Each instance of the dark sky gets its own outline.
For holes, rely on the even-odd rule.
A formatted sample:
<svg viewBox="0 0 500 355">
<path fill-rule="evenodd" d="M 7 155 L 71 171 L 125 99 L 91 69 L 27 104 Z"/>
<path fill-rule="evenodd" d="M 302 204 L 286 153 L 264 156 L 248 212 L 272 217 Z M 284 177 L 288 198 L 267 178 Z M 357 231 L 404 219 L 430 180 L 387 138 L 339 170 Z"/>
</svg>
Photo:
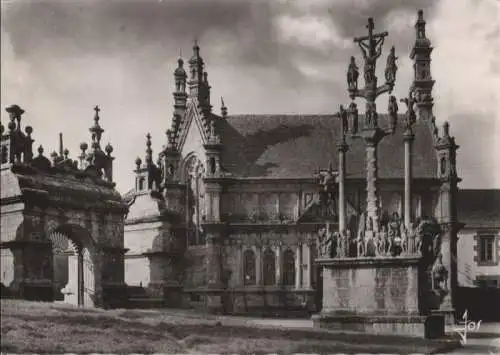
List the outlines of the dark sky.
<svg viewBox="0 0 500 355">
<path fill-rule="evenodd" d="M 105 144 L 108 140 L 115 146 L 117 186 L 123 192 L 133 185 L 134 157 L 144 155 L 146 133 L 151 131 L 156 152 L 163 143 L 172 112 L 173 73 L 180 50 L 185 58 L 191 55 L 193 39 L 198 39 L 211 83 L 214 110 L 219 111 L 219 97 L 223 95 L 230 113 L 333 113 L 339 104 L 348 102 L 345 86 L 345 73 L 349 56 L 360 54 L 351 37 L 365 34 L 367 17 L 374 16 L 376 29 L 389 31 L 386 48 L 394 44 L 400 59 L 396 95 L 404 96 L 411 82 L 411 63 L 408 56 L 414 37 L 414 25 L 417 9 L 424 8 L 429 34 L 434 46 L 432 70 L 435 78 L 436 116 L 439 123 L 448 120 L 460 146 L 459 164 L 465 187 L 500 187 L 499 159 L 500 145 L 494 138 L 500 134 L 500 102 L 496 88 L 500 87 L 499 2 L 494 0 L 358 0 L 281 1 L 231 0 L 120 0 L 28 1 L 2 1 L 2 81 L 1 100 L 3 107 L 15 102 L 26 109 L 25 121 L 35 128 L 34 137 L 50 151 L 57 147 L 57 134 L 63 131 L 66 144 L 74 157 L 78 152 L 78 142 L 89 139 L 88 127 L 92 124 L 92 106 L 100 104 Z"/>
</svg>

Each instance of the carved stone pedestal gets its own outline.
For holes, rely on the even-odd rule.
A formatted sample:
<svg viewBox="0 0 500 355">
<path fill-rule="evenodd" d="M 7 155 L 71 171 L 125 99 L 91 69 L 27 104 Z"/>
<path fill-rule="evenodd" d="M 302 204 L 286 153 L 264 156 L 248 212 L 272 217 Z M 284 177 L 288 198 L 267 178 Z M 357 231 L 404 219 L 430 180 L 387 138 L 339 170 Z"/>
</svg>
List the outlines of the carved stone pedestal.
<svg viewBox="0 0 500 355">
<path fill-rule="evenodd" d="M 335 259 L 316 259 L 318 266 L 322 268 L 323 300 L 323 308 L 320 314 L 313 316 L 314 326 L 343 330 L 359 331 L 378 334 L 394 334 L 409 335 L 430 338 L 443 337 L 445 320 L 443 315 L 431 313 L 425 299 L 428 292 L 427 274 L 423 260 L 420 256 L 409 257 L 366 257 Z"/>
</svg>

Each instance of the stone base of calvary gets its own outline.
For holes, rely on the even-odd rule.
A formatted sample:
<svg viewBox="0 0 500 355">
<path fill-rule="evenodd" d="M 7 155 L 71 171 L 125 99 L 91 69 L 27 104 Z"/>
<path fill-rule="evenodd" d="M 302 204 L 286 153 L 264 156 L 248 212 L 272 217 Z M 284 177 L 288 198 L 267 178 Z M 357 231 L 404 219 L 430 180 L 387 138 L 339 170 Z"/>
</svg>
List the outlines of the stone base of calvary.
<svg viewBox="0 0 500 355">
<path fill-rule="evenodd" d="M 410 56 L 415 62 L 415 80 L 406 99 L 399 100 L 407 105 L 407 113 L 402 117 L 405 161 L 405 183 L 404 210 L 402 219 L 395 212 L 392 217 L 380 215 L 382 209 L 377 191 L 378 172 L 377 147 L 385 136 L 394 134 L 399 119 L 397 101 L 394 96 L 389 96 L 388 128 L 380 128 L 375 101 L 380 94 L 393 91 L 397 67 L 394 46 L 388 54 L 384 85 L 378 87 L 375 69 L 387 32 L 373 34 L 373 19 L 368 20 L 368 36 L 353 39 L 360 45 L 364 58 L 364 89 L 358 89 L 358 69 L 354 57 L 351 58 L 347 77 L 349 94 L 352 100 L 347 111 L 341 106 L 338 116 L 342 121 L 342 138 L 338 146 L 338 176 L 331 170 L 322 176 L 323 200 L 327 201 L 338 185 L 339 220 L 337 230 L 336 223 L 329 224 L 318 233 L 316 265 L 319 269 L 319 286 L 322 290 L 322 310 L 312 317 L 316 326 L 336 329 L 381 333 L 417 335 L 429 338 L 443 336 L 445 323 L 454 321 L 453 292 L 456 287 L 456 245 L 458 226 L 455 201 L 459 179 L 456 174 L 456 151 L 458 147 L 449 133 L 449 125 L 445 122 L 441 136 L 434 125 L 431 90 L 434 82 L 430 76 L 430 41 L 426 38 L 423 14 L 420 10 L 416 24 L 416 41 Z M 418 119 L 428 123 L 433 132 L 438 165 L 437 176 L 441 184 L 437 198 L 435 217 L 413 218 L 411 199 L 412 187 L 412 144 L 415 139 L 414 126 L 417 119 L 416 105 L 418 109 Z M 357 230 L 346 229 L 345 175 L 349 139 L 362 139 L 366 149 L 366 205 Z M 358 110 L 354 100 L 357 96 L 366 100 L 364 121 L 358 129 Z"/>
</svg>

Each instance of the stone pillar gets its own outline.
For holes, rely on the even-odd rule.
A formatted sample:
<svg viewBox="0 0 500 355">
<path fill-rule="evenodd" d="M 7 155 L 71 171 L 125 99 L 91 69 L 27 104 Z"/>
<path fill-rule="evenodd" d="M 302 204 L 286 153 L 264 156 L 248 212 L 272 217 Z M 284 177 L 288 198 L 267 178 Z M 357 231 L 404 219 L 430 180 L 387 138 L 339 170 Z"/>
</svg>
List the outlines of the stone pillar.
<svg viewBox="0 0 500 355">
<path fill-rule="evenodd" d="M 345 155 L 348 149 L 345 139 L 344 135 L 342 135 L 342 142 L 338 145 L 339 159 L 338 185 L 339 189 L 338 207 L 339 215 L 339 230 L 340 234 L 343 239 L 343 245 L 347 246 L 348 244 L 346 229 L 346 205 L 345 188 L 345 184 L 346 162 Z M 347 256 L 348 251 L 345 247 L 343 253 L 344 253 L 343 257 Z"/>
<path fill-rule="evenodd" d="M 282 283 L 282 272 L 283 266 L 281 244 L 278 244 L 275 249 L 276 253 L 276 283 L 277 285 L 281 285 Z"/>
<path fill-rule="evenodd" d="M 245 276 L 244 273 L 243 246 L 240 240 L 236 246 L 237 248 L 237 264 L 236 277 L 237 283 L 236 281 L 237 286 L 243 286 L 245 279 L 244 281 Z"/>
<path fill-rule="evenodd" d="M 262 251 L 262 247 L 257 245 L 256 250 L 256 285 L 260 285 L 259 286 L 263 284 L 263 274 Z"/>
<path fill-rule="evenodd" d="M 77 273 L 78 305 L 83 307 L 84 303 L 84 294 L 85 290 L 84 277 L 84 271 L 83 267 L 84 263 L 83 255 L 83 251 L 84 250 L 80 249 L 77 252 Z"/>
<path fill-rule="evenodd" d="M 206 296 L 207 301 L 206 303 L 208 312 L 214 313 L 218 313 L 223 311 L 222 295 L 221 290 L 222 286 L 221 281 L 221 247 L 220 233 L 212 232 L 214 233 L 207 234 L 207 275 L 208 279 L 207 286 L 209 292 Z"/>
<path fill-rule="evenodd" d="M 404 161 L 405 162 L 404 169 L 404 188 L 405 192 L 404 197 L 404 224 L 407 230 L 410 230 L 411 225 L 412 207 L 412 192 L 411 188 L 412 182 L 412 146 L 414 138 L 414 134 L 409 127 L 404 134 L 404 152 L 405 156 Z"/>
<path fill-rule="evenodd" d="M 296 272 L 295 275 L 296 280 L 295 281 L 295 288 L 298 289 L 302 288 L 302 270 L 303 272 L 302 263 L 302 243 L 298 243 L 296 250 L 295 267 Z"/>
<path fill-rule="evenodd" d="M 79 288 L 80 282 L 78 253 L 76 252 L 68 255 L 68 282 L 65 287 L 61 291 L 64 296 L 64 302 L 75 305 L 79 305 Z"/>
<path fill-rule="evenodd" d="M 205 187 L 206 191 L 205 206 L 207 220 L 218 222 L 220 221 L 220 200 L 221 188 L 218 184 L 210 183 L 206 183 Z"/>
<path fill-rule="evenodd" d="M 215 233 L 207 234 L 207 264 L 208 286 L 212 288 L 220 288 L 220 276 L 221 263 L 220 256 L 221 248 L 219 235 L 216 235 Z"/>
<path fill-rule="evenodd" d="M 379 225 L 378 220 L 379 216 L 378 209 L 379 211 L 378 195 L 377 191 L 378 173 L 377 150 L 377 142 L 366 142 L 366 162 L 367 184 L 366 189 L 367 197 L 366 201 L 367 221 L 371 217 L 373 224 L 373 230 L 378 232 Z"/>
<path fill-rule="evenodd" d="M 441 244 L 442 263 L 448 271 L 449 275 L 447 280 L 446 287 L 448 291 L 441 303 L 439 310 L 447 314 L 454 314 L 454 294 L 458 286 L 457 271 L 457 266 L 456 262 L 457 258 L 457 235 L 459 227 L 458 225 L 456 213 L 456 196 L 458 189 L 453 183 L 444 183 L 441 189 L 441 201 L 444 214 L 442 217 L 442 221 L 441 226 L 443 230 Z M 451 317 L 448 322 L 452 322 Z"/>
<path fill-rule="evenodd" d="M 312 244 L 312 240 L 309 240 L 308 242 L 303 245 L 304 257 L 304 262 L 303 262 L 305 270 L 303 288 L 308 289 L 308 290 L 312 288 L 312 273 L 313 265 Z"/>
</svg>

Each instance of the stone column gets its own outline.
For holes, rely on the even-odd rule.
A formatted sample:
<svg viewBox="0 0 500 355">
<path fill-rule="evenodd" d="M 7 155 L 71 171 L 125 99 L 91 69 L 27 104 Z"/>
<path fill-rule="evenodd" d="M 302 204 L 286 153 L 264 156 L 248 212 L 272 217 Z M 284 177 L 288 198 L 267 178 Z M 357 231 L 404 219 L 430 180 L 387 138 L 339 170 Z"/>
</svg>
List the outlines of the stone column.
<svg viewBox="0 0 500 355">
<path fill-rule="evenodd" d="M 366 162 L 367 184 L 366 188 L 367 196 L 366 204 L 367 216 L 367 221 L 371 217 L 373 224 L 373 231 L 378 232 L 379 225 L 378 216 L 379 215 L 378 211 L 379 207 L 378 198 L 377 187 L 378 173 L 377 150 L 377 142 L 367 141 L 366 144 Z"/>
<path fill-rule="evenodd" d="M 439 310 L 445 313 L 448 319 L 448 323 L 451 323 L 453 320 L 451 316 L 454 310 L 454 293 L 458 285 L 457 276 L 457 266 L 456 262 L 457 256 L 457 235 L 459 227 L 456 212 L 456 202 L 457 186 L 452 182 L 443 183 L 441 190 L 441 201 L 444 212 L 441 225 L 443 230 L 441 244 L 442 263 L 449 272 L 446 287 L 448 291 L 441 303 Z"/>
<path fill-rule="evenodd" d="M 240 242 L 236 245 L 237 249 L 237 267 L 236 274 L 237 286 L 243 286 L 244 284 L 244 276 L 245 278 L 244 271 L 243 248 L 243 246 L 240 241 L 237 242 Z"/>
<path fill-rule="evenodd" d="M 346 143 L 344 134 L 342 134 L 342 138 L 341 142 L 338 146 L 339 160 L 338 185 L 339 189 L 338 208 L 339 214 L 339 230 L 340 234 L 343 239 L 343 245 L 347 246 L 348 244 L 346 229 L 346 209 L 345 186 L 346 162 L 345 155 L 348 149 L 348 147 Z M 348 248 L 346 247 L 343 252 L 345 254 L 340 256 L 343 257 L 348 256 Z"/>
<path fill-rule="evenodd" d="M 408 128 L 404 134 L 404 163 L 405 161 L 404 170 L 404 188 L 405 192 L 404 197 L 404 224 L 407 230 L 409 230 L 411 226 L 412 206 L 412 191 L 411 187 L 412 183 L 412 146 L 414 138 L 414 135 L 411 129 L 412 128 Z"/>
<path fill-rule="evenodd" d="M 217 313 L 223 310 L 222 295 L 220 291 L 222 287 L 221 280 L 221 242 L 219 233 L 211 233 L 207 235 L 207 279 L 208 277 L 207 287 L 213 291 L 206 295 L 206 299 L 207 311 L 213 313 Z"/>
<path fill-rule="evenodd" d="M 276 247 L 275 249 L 276 253 L 276 285 L 281 285 L 282 283 L 282 272 L 283 266 L 281 244 L 279 243 Z"/>
<path fill-rule="evenodd" d="M 83 270 L 84 263 L 83 254 L 83 250 L 79 248 L 77 251 L 77 273 L 78 287 L 77 285 L 78 291 L 78 305 L 83 307 L 84 303 L 84 294 L 85 290 L 84 275 L 84 268 Z"/>
<path fill-rule="evenodd" d="M 219 236 L 214 234 L 215 233 L 207 234 L 207 262 L 208 286 L 214 288 L 220 288 L 220 268 L 221 264 L 220 255 L 220 243 Z"/>
<path fill-rule="evenodd" d="M 302 263 L 302 243 L 299 243 L 296 248 L 295 269 L 296 271 L 295 276 L 296 280 L 295 281 L 295 288 L 298 289 L 302 288 L 302 270 L 303 272 Z"/>
<path fill-rule="evenodd" d="M 263 277 L 262 252 L 262 248 L 260 245 L 256 247 L 256 285 L 260 285 L 259 286 L 263 284 Z"/>
<path fill-rule="evenodd" d="M 339 232 L 343 233 L 342 232 L 346 230 L 346 214 L 345 191 L 345 172 L 346 166 L 345 155 L 346 151 L 347 153 L 348 147 L 343 136 L 341 143 L 337 146 L 339 155 L 339 163 L 338 180 L 339 196 L 338 200 L 339 222 Z"/>
<path fill-rule="evenodd" d="M 313 264 L 312 247 L 312 240 L 308 240 L 308 242 L 303 245 L 304 257 L 304 262 L 303 262 L 305 270 L 303 288 L 308 289 L 308 290 L 312 288 L 311 285 Z"/>
</svg>

